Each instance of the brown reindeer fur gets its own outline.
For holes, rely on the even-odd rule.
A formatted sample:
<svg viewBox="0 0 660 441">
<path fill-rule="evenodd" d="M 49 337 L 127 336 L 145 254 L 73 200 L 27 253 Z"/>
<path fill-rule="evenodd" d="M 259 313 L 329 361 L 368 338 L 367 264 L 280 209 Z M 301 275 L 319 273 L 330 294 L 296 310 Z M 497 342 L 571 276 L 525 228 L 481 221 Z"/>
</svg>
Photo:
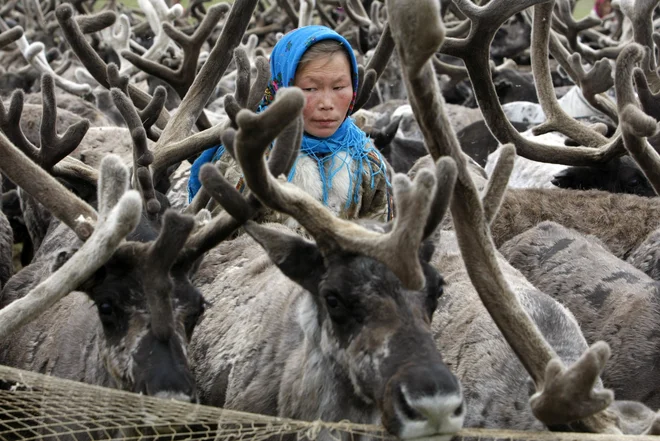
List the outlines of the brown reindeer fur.
<svg viewBox="0 0 660 441">
<path fill-rule="evenodd" d="M 648 235 L 660 225 L 660 198 L 647 198 L 634 195 L 616 194 L 594 190 L 582 191 L 555 189 L 508 189 L 498 214 L 491 226 L 492 237 L 497 247 L 501 246 L 504 242 L 544 221 L 552 221 L 585 234 L 589 234 L 598 237 L 615 256 L 625 260 L 645 239 Z"/>
<path fill-rule="evenodd" d="M 68 93 L 58 88 L 55 95 L 59 115 L 61 110 L 66 110 L 81 118 L 89 120 L 92 127 L 102 127 L 114 125 L 94 104 L 74 95 Z M 42 105 L 42 93 L 25 94 L 24 104 Z"/>
<path fill-rule="evenodd" d="M 566 306 L 573 312 L 580 323 L 587 341 L 591 343 L 600 340 L 606 341 L 612 349 L 612 356 L 602 375 L 604 386 L 614 389 L 618 399 L 640 401 L 653 409 L 660 407 L 660 383 L 654 368 L 660 363 L 660 284 L 631 265 L 613 256 L 598 240 L 552 222 L 544 222 L 503 244 L 501 250 L 504 256 L 538 288 Z"/>
</svg>

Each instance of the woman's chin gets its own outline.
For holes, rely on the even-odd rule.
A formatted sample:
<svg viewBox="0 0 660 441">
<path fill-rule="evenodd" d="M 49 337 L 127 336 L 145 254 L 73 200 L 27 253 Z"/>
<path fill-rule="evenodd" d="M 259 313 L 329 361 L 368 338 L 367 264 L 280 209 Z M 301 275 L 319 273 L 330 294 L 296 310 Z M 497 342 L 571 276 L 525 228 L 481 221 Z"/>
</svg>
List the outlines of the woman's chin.
<svg viewBox="0 0 660 441">
<path fill-rule="evenodd" d="M 337 129 L 336 127 L 331 127 L 333 128 L 316 128 L 306 129 L 305 131 L 310 135 L 320 138 L 326 138 L 331 136 L 335 133 Z"/>
</svg>

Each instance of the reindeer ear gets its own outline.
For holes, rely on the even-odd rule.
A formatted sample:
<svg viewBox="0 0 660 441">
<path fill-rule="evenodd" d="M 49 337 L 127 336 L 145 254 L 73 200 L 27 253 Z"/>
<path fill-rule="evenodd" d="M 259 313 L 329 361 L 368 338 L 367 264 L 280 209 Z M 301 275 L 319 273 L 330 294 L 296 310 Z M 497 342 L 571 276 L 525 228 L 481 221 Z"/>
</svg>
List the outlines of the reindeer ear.
<svg viewBox="0 0 660 441">
<path fill-rule="evenodd" d="M 249 235 L 265 249 L 273 263 L 289 278 L 314 295 L 318 294 L 318 285 L 325 271 L 324 259 L 315 243 L 307 240 L 295 234 L 289 233 L 260 225 L 249 221 L 244 227 Z"/>
</svg>

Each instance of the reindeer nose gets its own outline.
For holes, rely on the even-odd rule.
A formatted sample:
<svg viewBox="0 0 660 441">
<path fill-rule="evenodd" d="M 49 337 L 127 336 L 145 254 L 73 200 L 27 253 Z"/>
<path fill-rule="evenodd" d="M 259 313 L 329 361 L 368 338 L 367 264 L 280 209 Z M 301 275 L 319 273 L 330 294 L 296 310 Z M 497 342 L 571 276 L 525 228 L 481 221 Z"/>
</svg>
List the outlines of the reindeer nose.
<svg viewBox="0 0 660 441">
<path fill-rule="evenodd" d="M 573 180 L 570 171 L 566 169 L 559 172 L 553 176 L 551 182 L 554 186 L 562 188 L 569 188 L 569 186 L 573 185 Z"/>
<path fill-rule="evenodd" d="M 417 367 L 408 370 L 399 380 L 394 391 L 396 396 L 394 404 L 396 412 L 400 419 L 400 438 L 408 438 L 456 433 L 462 427 L 465 414 L 465 408 L 462 395 L 458 381 L 448 369 Z"/>
</svg>

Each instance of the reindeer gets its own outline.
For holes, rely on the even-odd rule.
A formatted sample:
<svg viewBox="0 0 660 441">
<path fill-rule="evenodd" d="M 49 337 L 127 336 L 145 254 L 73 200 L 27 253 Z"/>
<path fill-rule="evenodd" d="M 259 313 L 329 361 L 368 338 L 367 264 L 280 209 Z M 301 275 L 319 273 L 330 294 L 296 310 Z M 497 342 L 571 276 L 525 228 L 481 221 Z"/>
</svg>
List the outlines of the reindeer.
<svg viewBox="0 0 660 441">
<path fill-rule="evenodd" d="M 460 428 L 465 414 L 460 385 L 442 361 L 431 336 L 430 321 L 442 290 L 442 276 L 427 263 L 432 251 L 422 241 L 441 219 L 448 194 L 442 190 L 435 192 L 433 173 L 424 172 L 411 184 L 402 174 L 395 177 L 395 196 L 403 213 L 384 235 L 334 217 L 322 204 L 292 184 L 281 184 L 265 169 L 261 156 L 276 135 L 278 144 L 301 142 L 303 94 L 297 89 L 279 90 L 275 103 L 259 116 L 243 110 L 236 118 L 240 131 L 223 136 L 223 143 L 236 155 L 250 189 L 264 205 L 285 212 L 302 224 L 315 241 L 305 240 L 284 226 L 277 227 L 246 223 L 247 234 L 212 250 L 192 280 L 212 303 L 200 322 L 190 347 L 190 355 L 202 402 L 229 408 L 309 420 L 321 418 L 330 421 L 381 422 L 389 432 L 402 438 L 451 434 Z M 452 186 L 451 164 L 443 161 L 436 172 L 446 189 Z M 223 206 L 240 221 L 250 207 L 237 194 L 240 210 L 225 202 Z M 222 177 L 212 165 L 203 168 L 203 182 Z M 215 192 L 226 195 L 232 187 L 225 182 L 226 188 Z M 289 128 L 278 136 L 280 127 L 276 120 Z M 404 254 L 407 264 L 397 263 Z"/>
<path fill-rule="evenodd" d="M 464 38 L 451 38 L 441 47 L 441 52 L 464 60 L 485 120 L 490 130 L 501 144 L 512 142 L 520 156 L 537 161 L 552 161 L 559 164 L 576 166 L 604 163 L 625 153 L 620 129 L 610 138 L 604 137 L 602 127 L 586 127 L 562 111 L 555 97 L 548 62 L 549 51 L 583 90 L 583 94 L 590 104 L 615 121 L 619 119 L 615 105 L 602 93 L 611 87 L 611 68 L 606 59 L 598 62 L 596 56 L 618 54 L 622 47 L 605 49 L 597 53 L 578 45 L 583 55 L 569 53 L 550 26 L 554 20 L 552 4 L 545 3 L 534 6 L 534 23 L 532 37 L 532 63 L 539 99 L 548 120 L 532 130 L 537 135 L 556 130 L 581 145 L 577 147 L 552 145 L 525 138 L 508 121 L 497 99 L 488 65 L 488 39 L 476 39 L 479 32 L 493 33 L 506 15 L 520 11 L 537 3 L 532 1 L 512 2 L 507 9 L 497 11 L 492 7 L 473 7 L 461 1 L 461 8 L 471 10 L 467 20 L 473 18 L 480 23 Z M 599 237 L 616 256 L 626 259 L 660 223 L 657 198 L 643 198 L 630 195 L 617 195 L 593 190 L 580 192 L 554 189 L 512 189 L 506 192 L 499 211 L 490 228 L 496 247 L 545 220 L 554 221 L 570 228 Z M 637 40 L 651 47 L 652 41 L 645 31 L 650 15 L 644 15 L 646 9 L 625 9 L 627 14 L 640 24 Z M 570 27 L 573 39 L 577 34 L 577 25 L 564 13 L 562 24 Z M 657 83 L 657 74 L 645 68 L 642 77 L 648 80 L 650 87 Z M 592 71 L 586 72 L 582 64 L 582 55 L 595 63 Z"/>
<path fill-rule="evenodd" d="M 472 395 L 472 405 L 485 411 L 465 416 L 473 425 L 495 425 L 504 421 L 513 427 L 542 427 L 533 414 L 550 427 L 566 427 L 579 419 L 593 430 L 619 432 L 612 419 L 619 416 L 614 408 L 607 409 L 612 397 L 607 391 L 592 391 L 594 383 L 599 390 L 598 372 L 607 356 L 607 349 L 599 344 L 588 350 L 576 321 L 567 310 L 535 289 L 511 268 L 506 272 L 507 277 L 499 275 L 492 245 L 483 252 L 478 251 L 490 240 L 480 235 L 483 230 L 477 223 L 494 216 L 503 186 L 501 176 L 489 187 L 492 198 L 486 198 L 486 213 L 480 212 L 481 220 L 470 222 L 476 210 L 452 201 L 457 228 L 464 223 L 470 226 L 457 231 L 458 240 L 449 233 L 446 244 L 441 238 L 439 256 L 430 261 L 438 268 L 448 268 L 454 278 L 452 287 L 457 293 L 447 301 L 442 297 L 432 325 L 437 334 L 436 346 L 453 349 L 452 358 L 458 364 L 465 360 L 460 372 L 470 384 L 469 390 L 507 390 L 489 404 L 479 392 Z M 329 414 L 333 418 L 341 418 L 333 404 L 346 412 L 351 412 L 353 407 L 342 389 L 328 396 L 325 388 L 321 388 L 320 405 L 312 408 L 300 406 L 293 398 L 305 395 L 307 385 L 318 380 L 316 376 L 296 369 L 311 369 L 311 360 L 291 362 L 290 350 L 307 354 L 319 345 L 324 355 L 340 361 L 345 359 L 330 333 L 333 308 L 340 307 L 348 315 L 347 294 L 332 289 L 332 299 L 318 305 L 313 298 L 313 312 L 306 312 L 309 307 L 297 299 L 297 290 L 274 285 L 269 262 L 252 251 L 250 240 L 242 236 L 232 242 L 223 244 L 209 256 L 195 278 L 195 282 L 207 284 L 209 293 L 215 293 L 213 313 L 209 311 L 200 325 L 200 338 L 191 345 L 196 375 L 208 401 L 228 407 L 307 419 Z M 249 187 L 263 203 L 292 215 L 316 238 L 321 253 L 324 242 L 336 243 L 334 224 L 348 232 L 357 228 L 337 221 L 321 210 L 311 210 L 312 200 L 290 186 L 280 184 L 260 165 L 250 162 L 261 155 L 275 135 L 267 133 L 266 115 L 254 116 L 242 112 L 238 117 L 239 132 L 234 138 L 228 134 L 223 141 L 238 159 Z M 451 301 L 474 290 L 457 251 L 458 242 L 464 255 L 469 252 L 467 268 L 481 297 L 515 351 L 500 351 L 487 361 L 510 370 L 505 377 L 496 367 L 483 378 L 483 365 L 470 361 L 484 358 L 497 339 L 501 342 L 497 347 L 506 348 L 501 336 L 484 318 L 474 297 L 465 301 L 474 317 L 483 316 L 478 323 L 487 329 L 483 345 L 474 350 L 460 338 L 453 338 L 447 331 L 457 309 L 452 309 Z M 307 265 L 313 258 L 300 258 L 306 251 L 291 254 L 297 246 L 289 242 L 298 240 L 310 248 L 312 244 L 294 236 L 283 240 L 281 231 L 271 231 L 247 223 L 246 231 L 268 250 L 269 257 L 283 273 L 313 293 L 319 280 L 336 280 Z M 403 2 L 390 16 L 393 31 L 400 45 L 399 54 L 410 68 L 406 75 L 420 70 L 419 56 L 414 49 L 419 42 L 414 40 L 402 41 L 402 36 L 415 35 L 404 23 L 432 30 L 435 23 L 420 25 L 420 16 L 401 18 L 402 12 L 416 10 Z M 450 133 L 445 137 L 452 139 L 453 133 L 445 130 L 449 125 L 441 109 L 434 106 L 439 93 L 421 100 L 418 94 L 436 82 L 420 74 L 413 86 L 406 84 L 415 100 L 413 105 L 423 130 L 439 115 L 443 115 L 445 131 L 435 126 L 434 134 Z M 469 189 L 469 178 L 454 136 L 451 155 L 458 163 L 466 186 L 453 201 L 467 199 L 474 208 L 475 192 Z M 529 395 L 522 366 L 529 370 L 540 391 L 532 397 L 533 412 L 522 412 Z M 545 361 L 556 356 L 544 338 L 544 333 L 564 360 L 577 363 L 567 370 L 556 358 L 545 375 Z M 247 209 L 233 207 L 225 206 L 238 219 L 246 218 Z M 440 14 L 425 6 L 418 12 L 431 20 Z M 520 303 L 529 309 L 545 333 L 538 331 Z M 485 268 L 491 271 L 488 282 L 475 276 Z M 364 240 L 355 252 L 364 253 L 373 248 Z M 519 285 L 513 293 L 504 280 L 517 279 Z M 208 182 L 215 170 L 207 165 L 202 178 Z M 291 346 L 295 342 L 318 339 L 316 345 Z M 365 376 L 354 373 L 347 376 L 353 384 Z M 382 422 L 392 431 L 388 413 L 382 413 Z M 217 193 L 228 193 L 232 187 L 226 184 Z M 400 264 L 411 264 L 415 259 L 397 259 Z M 323 259 L 326 266 L 337 261 L 328 256 Z M 501 290 L 506 300 L 498 301 L 495 294 Z M 288 108 L 277 120 L 282 124 L 282 116 L 294 113 Z M 264 370 L 264 366 L 273 366 L 284 371 Z M 265 329 L 277 329 L 273 339 Z M 521 357 L 523 365 L 515 364 L 516 354 Z M 424 45 L 432 54 L 435 49 L 432 45 Z M 402 29 L 394 31 L 394 19 Z M 284 298 L 270 292 L 274 287 Z M 406 218 L 414 214 L 403 208 Z M 343 239 L 341 248 L 352 243 Z M 582 378 L 584 382 L 574 383 L 573 378 Z M 210 370 L 211 363 L 222 368 Z M 228 329 L 228 319 L 236 324 Z M 268 294 L 262 294 L 267 282 Z M 292 387 L 298 392 L 292 397 Z M 570 397 L 559 398 L 566 392 Z"/>
</svg>

